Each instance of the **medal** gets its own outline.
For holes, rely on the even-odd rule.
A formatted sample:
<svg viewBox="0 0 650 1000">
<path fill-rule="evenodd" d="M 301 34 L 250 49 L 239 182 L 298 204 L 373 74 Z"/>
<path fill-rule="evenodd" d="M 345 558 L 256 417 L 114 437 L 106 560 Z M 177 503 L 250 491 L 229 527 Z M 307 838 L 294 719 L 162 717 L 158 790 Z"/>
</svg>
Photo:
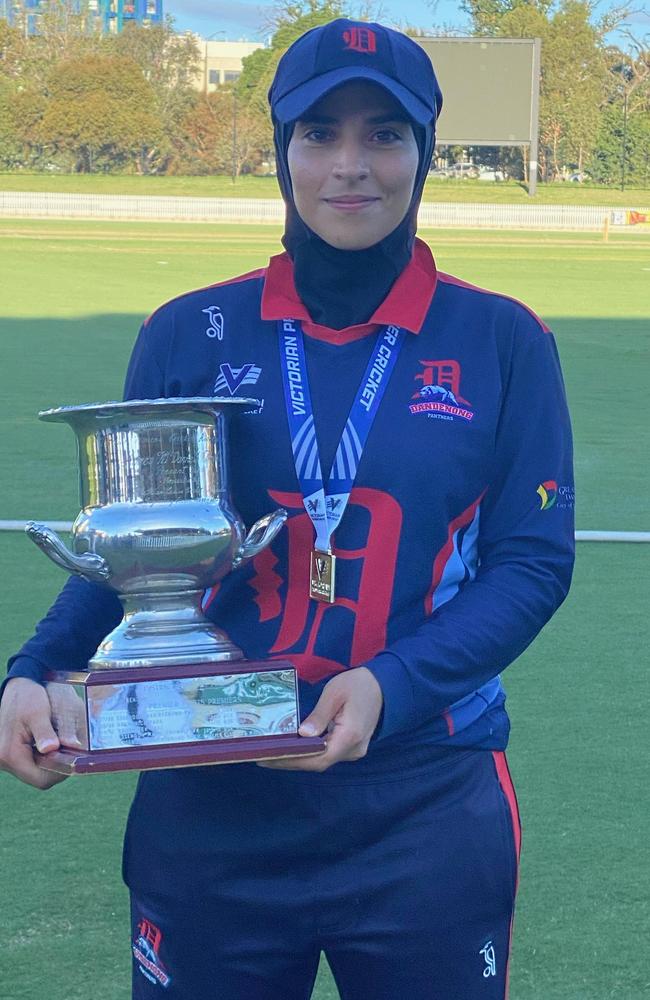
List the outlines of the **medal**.
<svg viewBox="0 0 650 1000">
<path fill-rule="evenodd" d="M 323 551 L 315 549 L 311 552 L 310 571 L 310 597 L 323 602 L 331 604 L 335 603 L 335 579 L 336 557 L 331 551 Z"/>
<path fill-rule="evenodd" d="M 335 557 L 332 552 L 332 538 L 342 518 L 351 494 L 365 445 L 378 409 L 402 347 L 405 331 L 393 326 L 387 326 L 379 333 L 342 434 L 326 486 L 323 476 L 318 449 L 301 325 L 297 320 L 282 320 L 277 324 L 286 410 L 297 479 L 300 485 L 304 507 L 315 529 L 315 543 L 310 558 L 309 597 L 328 604 L 335 604 Z"/>
</svg>

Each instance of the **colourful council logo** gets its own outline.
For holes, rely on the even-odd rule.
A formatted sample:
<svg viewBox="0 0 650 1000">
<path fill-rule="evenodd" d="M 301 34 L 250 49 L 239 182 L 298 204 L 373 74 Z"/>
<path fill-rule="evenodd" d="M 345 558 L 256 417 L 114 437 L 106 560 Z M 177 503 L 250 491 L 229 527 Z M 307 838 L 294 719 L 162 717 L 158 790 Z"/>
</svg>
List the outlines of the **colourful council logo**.
<svg viewBox="0 0 650 1000">
<path fill-rule="evenodd" d="M 549 480 L 540 484 L 536 491 L 541 500 L 541 510 L 547 510 L 554 506 L 556 502 L 558 485 L 556 481 Z"/>
</svg>

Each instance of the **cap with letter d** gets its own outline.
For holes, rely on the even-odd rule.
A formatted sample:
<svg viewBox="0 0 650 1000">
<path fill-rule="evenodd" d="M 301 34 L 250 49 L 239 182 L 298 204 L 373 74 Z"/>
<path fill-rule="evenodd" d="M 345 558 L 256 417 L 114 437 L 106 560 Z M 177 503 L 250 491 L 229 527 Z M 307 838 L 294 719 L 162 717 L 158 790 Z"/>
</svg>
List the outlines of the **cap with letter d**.
<svg viewBox="0 0 650 1000">
<path fill-rule="evenodd" d="M 395 97 L 409 116 L 420 125 L 428 125 L 435 122 L 442 106 L 442 95 L 430 59 L 421 46 L 404 34 L 376 23 L 355 21 L 339 18 L 307 32 L 295 41 L 281 58 L 269 94 L 273 119 L 284 124 L 295 121 L 317 101 L 339 85 L 354 80 L 365 80 L 379 84 Z"/>
</svg>

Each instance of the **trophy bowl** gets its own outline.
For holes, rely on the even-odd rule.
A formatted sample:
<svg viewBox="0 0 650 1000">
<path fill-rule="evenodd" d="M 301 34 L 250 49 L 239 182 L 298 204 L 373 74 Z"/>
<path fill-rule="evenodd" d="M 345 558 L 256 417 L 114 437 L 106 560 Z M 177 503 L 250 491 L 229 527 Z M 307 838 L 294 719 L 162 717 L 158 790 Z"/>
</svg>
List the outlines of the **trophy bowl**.
<svg viewBox="0 0 650 1000">
<path fill-rule="evenodd" d="M 72 527 L 70 548 L 46 525 L 30 522 L 25 529 L 32 540 L 60 567 L 116 591 L 124 608 L 123 620 L 102 642 L 85 672 L 57 671 L 46 677 L 53 719 L 63 750 L 39 757 L 41 765 L 67 773 L 219 762 L 321 752 L 325 743 L 298 737 L 297 679 L 292 664 L 276 661 L 250 663 L 233 643 L 204 616 L 201 605 L 204 592 L 270 544 L 287 519 L 281 508 L 259 519 L 247 533 L 232 502 L 229 489 L 227 423 L 232 415 L 258 408 L 256 399 L 196 397 L 86 404 L 43 411 L 38 415 L 45 421 L 69 423 L 77 437 L 80 472 L 81 510 Z"/>
</svg>

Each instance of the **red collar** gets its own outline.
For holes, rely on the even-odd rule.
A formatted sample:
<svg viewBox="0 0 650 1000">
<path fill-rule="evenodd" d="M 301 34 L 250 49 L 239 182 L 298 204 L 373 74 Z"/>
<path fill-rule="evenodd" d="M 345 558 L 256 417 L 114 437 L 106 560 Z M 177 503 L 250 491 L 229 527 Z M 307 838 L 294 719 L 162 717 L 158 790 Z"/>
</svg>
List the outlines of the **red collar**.
<svg viewBox="0 0 650 1000">
<path fill-rule="evenodd" d="M 343 344 L 359 339 L 377 330 L 379 326 L 392 325 L 403 327 L 415 334 L 419 333 L 431 303 L 436 288 L 437 274 L 434 260 L 428 245 L 417 238 L 412 258 L 393 286 L 387 297 L 380 305 L 367 323 L 337 330 L 314 324 L 299 297 L 295 286 L 292 261 L 287 253 L 274 256 L 270 259 L 265 278 L 260 315 L 263 320 L 296 319 L 302 321 L 304 332 L 309 336 L 332 343 Z"/>
</svg>

